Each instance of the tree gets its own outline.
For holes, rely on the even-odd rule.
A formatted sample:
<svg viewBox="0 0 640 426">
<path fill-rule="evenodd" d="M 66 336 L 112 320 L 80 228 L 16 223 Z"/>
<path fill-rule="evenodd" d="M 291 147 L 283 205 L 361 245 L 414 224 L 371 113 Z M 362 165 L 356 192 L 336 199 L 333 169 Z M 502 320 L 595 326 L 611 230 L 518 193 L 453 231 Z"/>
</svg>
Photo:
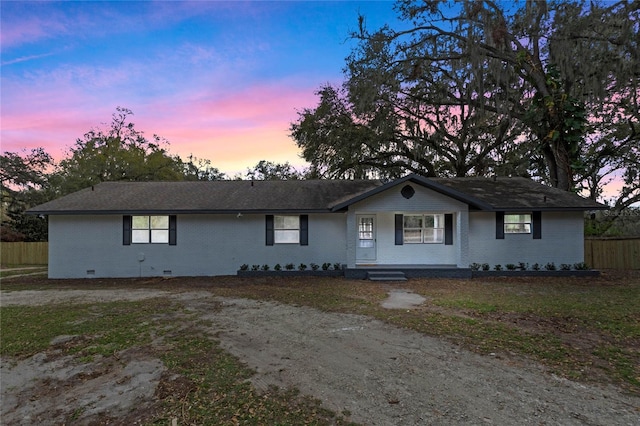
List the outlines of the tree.
<svg viewBox="0 0 640 426">
<path fill-rule="evenodd" d="M 155 134 L 152 140 L 148 140 L 143 133 L 135 129 L 134 123 L 128 121 L 132 112 L 125 108 L 118 107 L 114 114 L 109 128 L 105 130 L 97 129 L 90 130 L 70 148 L 68 157 L 60 161 L 58 169 L 52 179 L 59 196 L 105 181 L 144 181 L 183 180 L 190 171 L 185 172 L 185 165 L 179 157 L 170 155 L 163 145 L 169 145 L 166 141 Z"/>
<path fill-rule="evenodd" d="M 261 160 L 252 168 L 247 169 L 246 178 L 253 180 L 296 180 L 304 178 L 304 174 L 297 171 L 292 165 L 287 162 L 283 163 L 277 163 L 265 160 Z"/>
<path fill-rule="evenodd" d="M 410 171 L 426 175 L 483 175 L 491 173 L 535 176 L 555 187 L 570 190 L 586 187 L 585 178 L 603 176 L 602 167 L 591 163 L 590 153 L 600 152 L 599 162 L 614 167 L 610 146 L 625 146 L 626 160 L 615 164 L 617 172 L 630 178 L 629 194 L 637 193 L 637 180 L 633 183 L 633 166 L 638 143 L 638 80 L 640 67 L 639 4 L 622 0 L 614 4 L 582 1 L 525 1 L 515 4 L 484 0 L 448 2 L 402 0 L 395 5 L 405 24 L 405 29 L 394 30 L 387 27 L 371 32 L 367 30 L 361 16 L 359 32 L 353 35 L 360 42 L 347 59 L 346 77 L 340 102 L 326 102 L 327 92 L 323 87 L 319 107 L 301 111 L 298 122 L 291 125 L 292 135 L 314 169 L 338 170 L 347 143 L 333 135 L 340 117 L 349 129 L 357 125 L 364 140 L 361 144 L 351 142 L 352 148 L 367 147 L 343 158 L 345 166 L 359 162 L 376 170 L 393 169 L 393 174 Z M 605 115 L 606 119 L 597 130 L 589 120 Z M 620 133 L 615 144 L 603 136 Z"/>
<path fill-rule="evenodd" d="M 54 166 L 52 158 L 43 148 L 36 148 L 24 153 L 6 152 L 0 156 L 0 166 L 2 214 L 2 228 L 1 241 L 37 241 L 46 240 L 47 234 L 47 222 L 45 218 L 24 215 L 24 211 L 30 207 L 48 200 L 47 190 L 48 186 L 48 169 Z"/>
<path fill-rule="evenodd" d="M 210 160 L 206 159 L 200 159 L 191 155 L 190 155 L 187 162 L 183 163 L 184 175 L 184 180 L 191 181 L 209 181 L 224 180 L 227 178 L 225 173 L 221 172 L 217 168 L 213 167 Z"/>
</svg>

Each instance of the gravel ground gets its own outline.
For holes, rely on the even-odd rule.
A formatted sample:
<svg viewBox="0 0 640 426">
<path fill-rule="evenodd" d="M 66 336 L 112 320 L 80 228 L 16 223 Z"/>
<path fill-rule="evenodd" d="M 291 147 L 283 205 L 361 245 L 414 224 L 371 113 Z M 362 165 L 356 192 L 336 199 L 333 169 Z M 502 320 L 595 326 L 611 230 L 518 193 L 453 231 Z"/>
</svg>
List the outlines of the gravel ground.
<svg viewBox="0 0 640 426">
<path fill-rule="evenodd" d="M 2 306 L 114 300 L 164 296 L 177 298 L 212 323 L 211 331 L 226 349 L 257 370 L 253 383 L 262 390 L 273 384 L 284 387 L 293 386 L 321 400 L 326 407 L 357 422 L 370 425 L 452 425 L 461 424 L 534 425 L 547 424 L 578 425 L 640 425 L 640 398 L 624 394 L 612 387 L 587 386 L 552 376 L 536 365 L 524 365 L 507 357 L 477 355 L 444 341 L 394 327 L 363 316 L 322 312 L 315 309 L 254 300 L 214 298 L 206 292 L 172 292 L 120 289 L 116 292 L 72 290 L 2 292 Z M 123 354 L 117 366 L 101 366 L 99 360 L 92 364 L 79 365 L 66 358 L 48 359 L 41 354 L 23 361 L 1 360 L 2 424 L 58 424 L 64 417 L 64 407 L 81 398 L 93 403 L 96 411 L 79 417 L 79 424 L 87 424 L 98 415 L 117 417 L 152 402 L 154 392 L 164 367 L 152 355 L 133 351 Z M 406 292 L 398 292 L 385 302 L 393 309 L 408 308 L 421 302 Z M 64 392 L 42 392 L 42 385 L 53 386 L 64 383 Z M 214 302 L 224 304 L 221 310 L 211 309 Z"/>
</svg>

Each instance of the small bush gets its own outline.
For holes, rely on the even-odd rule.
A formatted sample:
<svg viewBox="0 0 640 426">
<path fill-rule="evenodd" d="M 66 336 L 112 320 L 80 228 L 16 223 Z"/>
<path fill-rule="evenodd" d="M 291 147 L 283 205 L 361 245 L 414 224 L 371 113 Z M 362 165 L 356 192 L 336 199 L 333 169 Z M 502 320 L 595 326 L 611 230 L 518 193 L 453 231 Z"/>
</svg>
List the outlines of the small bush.
<svg viewBox="0 0 640 426">
<path fill-rule="evenodd" d="M 279 263 L 275 265 L 274 266 L 274 270 L 279 271 L 281 271 L 282 267 Z"/>
<path fill-rule="evenodd" d="M 285 265 L 285 269 L 288 270 L 292 270 L 296 267 L 295 266 L 293 263 L 289 263 Z"/>
<path fill-rule="evenodd" d="M 536 263 L 534 263 L 531 267 L 531 269 L 535 271 L 539 271 L 541 268 L 540 264 Z"/>
<path fill-rule="evenodd" d="M 588 265 L 584 262 L 574 263 L 573 268 L 576 270 L 588 270 L 590 269 Z"/>
<path fill-rule="evenodd" d="M 482 266 L 482 270 L 485 271 L 489 271 L 490 269 L 490 265 L 487 263 L 483 263 Z"/>
<path fill-rule="evenodd" d="M 242 271 L 245 271 L 249 269 L 249 265 L 247 264 L 242 264 L 240 267 L 241 272 Z"/>
<path fill-rule="evenodd" d="M 340 263 L 334 263 L 333 268 L 334 266 L 334 270 L 341 270 L 342 268 L 342 264 Z"/>
<path fill-rule="evenodd" d="M 258 271 L 260 269 L 260 265 L 254 265 L 256 264 L 252 265 L 251 270 L 254 271 Z"/>
<path fill-rule="evenodd" d="M 512 271 L 516 269 L 516 265 L 514 264 L 506 264 L 505 266 L 507 270 L 508 270 Z"/>
<path fill-rule="evenodd" d="M 503 270 L 502 269 L 502 265 L 501 264 L 497 264 L 494 266 L 494 270 L 499 271 Z"/>
<path fill-rule="evenodd" d="M 314 263 L 311 263 L 310 266 L 313 271 L 317 271 L 319 269 L 319 265 Z"/>
<path fill-rule="evenodd" d="M 325 262 L 322 266 L 322 270 L 326 270 L 325 271 L 330 269 L 331 265 L 331 263 Z"/>
<path fill-rule="evenodd" d="M 476 271 L 480 270 L 480 269 L 482 265 L 478 263 L 471 263 L 469 266 L 471 270 Z"/>
<path fill-rule="evenodd" d="M 265 264 L 263 265 L 262 265 L 261 269 L 264 271 L 268 271 L 270 269 L 269 265 Z"/>
<path fill-rule="evenodd" d="M 519 269 L 524 271 L 528 269 L 529 265 L 528 263 L 520 262 L 518 264 Z"/>
<path fill-rule="evenodd" d="M 550 262 L 545 265 L 545 269 L 549 271 L 555 271 L 557 269 L 555 264 L 554 262 Z"/>
<path fill-rule="evenodd" d="M 298 267 L 299 270 L 302 271 L 306 270 L 307 269 L 307 265 L 303 263 L 301 263 Z"/>
</svg>

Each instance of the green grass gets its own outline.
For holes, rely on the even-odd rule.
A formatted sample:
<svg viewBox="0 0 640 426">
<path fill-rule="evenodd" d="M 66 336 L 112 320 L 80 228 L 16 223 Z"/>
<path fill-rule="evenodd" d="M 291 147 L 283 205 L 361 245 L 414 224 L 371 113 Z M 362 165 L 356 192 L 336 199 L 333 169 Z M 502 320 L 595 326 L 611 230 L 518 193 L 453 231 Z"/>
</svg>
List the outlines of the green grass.
<svg viewBox="0 0 640 426">
<path fill-rule="evenodd" d="M 150 342 L 151 319 L 167 302 L 161 299 L 155 299 L 142 302 L 119 302 L 68 306 L 64 305 L 54 305 L 33 307 L 17 306 L 1 307 L 2 341 L 0 352 L 3 356 L 24 357 L 46 350 L 54 337 L 63 335 L 80 336 L 81 338 L 71 340 L 65 347 L 65 353 L 77 354 L 90 360 L 94 355 L 109 355 L 136 345 L 144 345 Z"/>
<path fill-rule="evenodd" d="M 63 335 L 71 335 L 76 337 L 56 346 L 63 354 L 74 355 L 79 362 L 90 362 L 98 355 L 118 359 L 118 352 L 133 348 L 144 348 L 144 352 L 160 358 L 168 369 L 167 377 L 179 376 L 180 380 L 164 380 L 159 384 L 160 405 L 146 420 L 147 424 L 171 425 L 171 419 L 177 418 L 180 424 L 216 425 L 237 424 L 257 425 L 266 424 L 292 425 L 307 424 L 311 425 L 348 424 L 346 420 L 323 408 L 318 401 L 298 394 L 295 389 L 283 390 L 274 387 L 263 393 L 258 392 L 247 380 L 255 373 L 237 359 L 220 348 L 218 342 L 202 331 L 208 324 L 199 320 L 196 314 L 184 310 L 181 305 L 162 298 L 137 302 L 118 302 L 74 305 L 26 306 L 8 306 L 0 308 L 0 354 L 4 357 L 24 358 L 50 349 L 52 338 Z M 82 414 L 84 407 L 70 407 L 69 421 L 76 420 Z"/>
<path fill-rule="evenodd" d="M 47 266 L 41 266 L 33 267 L 35 266 L 21 267 L 11 267 L 11 270 L 6 270 L 4 269 L 0 270 L 0 278 L 5 278 L 28 274 L 33 275 L 37 274 L 40 275 L 46 275 L 48 270 Z"/>
</svg>

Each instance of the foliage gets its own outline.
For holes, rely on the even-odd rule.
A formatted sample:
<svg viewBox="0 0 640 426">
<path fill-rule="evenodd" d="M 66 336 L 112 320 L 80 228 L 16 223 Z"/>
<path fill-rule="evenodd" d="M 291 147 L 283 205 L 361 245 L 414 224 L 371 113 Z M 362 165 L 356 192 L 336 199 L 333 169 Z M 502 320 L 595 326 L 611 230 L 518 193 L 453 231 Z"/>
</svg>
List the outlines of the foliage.
<svg viewBox="0 0 640 426">
<path fill-rule="evenodd" d="M 0 176 L 2 180 L 2 241 L 42 241 L 47 239 L 47 218 L 24 215 L 26 209 L 58 197 L 105 181 L 196 180 L 208 181 L 225 179 L 226 175 L 213 166 L 210 160 L 200 159 L 190 155 L 185 162 L 178 156 L 169 154 L 167 148 L 168 142 L 155 134 L 151 141 L 130 122 L 131 111 L 118 106 L 107 129 L 92 129 L 70 147 L 66 157 L 56 165 L 42 147 L 25 153 L 5 152 L 0 158 Z"/>
<path fill-rule="evenodd" d="M 49 184 L 48 175 L 49 171 L 54 165 L 53 159 L 40 147 L 24 153 L 6 152 L 0 156 L 0 165 L 2 216 L 1 241 L 42 241 L 47 239 L 47 220 L 44 218 L 24 215 L 24 211 L 33 205 L 47 201 Z"/>
<path fill-rule="evenodd" d="M 615 204 L 624 207 L 640 199 L 638 172 L 640 124 L 638 77 L 640 9 L 633 2 L 529 1 L 514 4 L 487 0 L 446 2 L 401 0 L 395 6 L 403 22 L 396 30 L 386 26 L 369 32 L 361 16 L 359 31 L 352 35 L 359 43 L 347 59 L 343 87 L 323 86 L 318 92 L 320 100 L 316 108 L 303 109 L 289 130 L 310 165 L 312 172 L 321 177 L 394 177 L 412 172 L 427 176 L 518 175 L 534 177 L 563 190 L 585 190 L 595 200 L 603 183 L 617 175 L 626 182 Z"/>
<path fill-rule="evenodd" d="M 52 178 L 60 196 L 106 181 L 141 181 L 164 180 L 182 180 L 184 177 L 182 161 L 177 157 L 171 156 L 163 146 L 168 143 L 155 134 L 151 141 L 129 121 L 129 116 L 133 114 L 129 109 L 118 107 L 112 118 L 109 129 L 94 129 L 89 131 L 70 148 L 68 157 L 60 162 L 58 169 Z"/>
<path fill-rule="evenodd" d="M 247 169 L 246 178 L 250 180 L 296 180 L 304 178 L 304 174 L 296 170 L 289 162 L 282 163 L 275 163 L 270 161 L 260 160 L 252 169 Z"/>
</svg>

